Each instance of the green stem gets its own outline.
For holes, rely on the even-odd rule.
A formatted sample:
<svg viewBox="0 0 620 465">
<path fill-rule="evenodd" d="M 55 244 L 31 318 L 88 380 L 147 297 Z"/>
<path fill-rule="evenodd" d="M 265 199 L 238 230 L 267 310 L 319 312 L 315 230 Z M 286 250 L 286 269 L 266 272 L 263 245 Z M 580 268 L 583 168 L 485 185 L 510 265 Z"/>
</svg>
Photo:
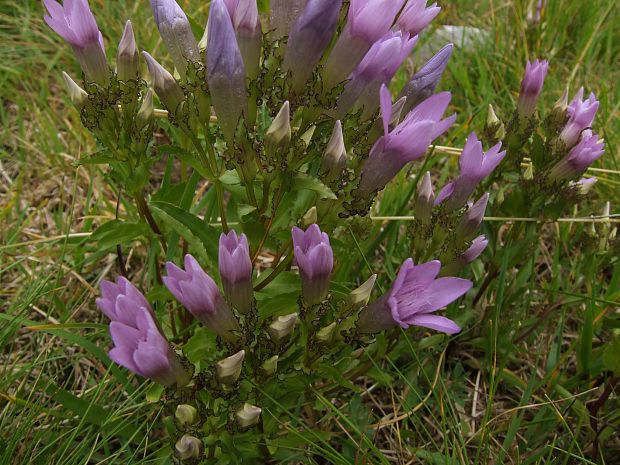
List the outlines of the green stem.
<svg viewBox="0 0 620 465">
<path fill-rule="evenodd" d="M 289 266 L 292 261 L 293 256 L 290 253 L 285 259 L 280 262 L 266 278 L 255 286 L 254 289 L 255 291 L 259 291 L 263 289 L 270 283 L 283 271 Z"/>
<path fill-rule="evenodd" d="M 157 236 L 164 252 L 167 252 L 167 245 L 164 237 L 155 219 L 154 218 L 142 193 L 135 193 L 134 197 L 139 213 L 142 219 L 145 220 L 151 229 Z"/>
<path fill-rule="evenodd" d="M 220 182 L 218 178 L 214 183 L 218 200 L 221 222 L 224 234 L 227 234 L 229 230 L 228 227 L 226 212 L 226 207 L 224 203 L 223 189 L 221 181 Z"/>
</svg>

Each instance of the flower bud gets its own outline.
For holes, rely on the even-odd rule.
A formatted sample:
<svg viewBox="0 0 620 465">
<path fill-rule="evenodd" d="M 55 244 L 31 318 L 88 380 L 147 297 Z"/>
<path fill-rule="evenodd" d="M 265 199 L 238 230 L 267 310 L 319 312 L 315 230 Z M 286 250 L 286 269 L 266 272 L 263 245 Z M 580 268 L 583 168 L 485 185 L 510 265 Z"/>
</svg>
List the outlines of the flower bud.
<svg viewBox="0 0 620 465">
<path fill-rule="evenodd" d="M 241 428 L 247 428 L 251 427 L 255 425 L 259 422 L 262 409 L 258 407 L 252 405 L 248 403 L 245 403 L 242 408 L 238 410 L 235 414 L 238 423 Z"/>
<path fill-rule="evenodd" d="M 312 305 L 320 303 L 328 294 L 331 280 L 331 275 L 333 268 L 333 254 L 328 235 L 322 232 L 317 224 L 313 224 L 304 231 L 296 227 L 292 228 L 295 261 L 300 271 L 300 275 L 302 283 L 302 295 L 304 300 L 307 305 Z"/>
<path fill-rule="evenodd" d="M 335 125 L 331 136 L 326 148 L 322 161 L 322 170 L 325 174 L 328 181 L 331 181 L 339 178 L 346 165 L 346 149 L 343 135 L 341 122 L 338 120 Z"/>
<path fill-rule="evenodd" d="M 498 118 L 492 105 L 489 104 L 487 118 L 485 128 L 485 132 L 488 137 L 494 140 L 502 140 L 506 135 L 504 123 Z"/>
<path fill-rule="evenodd" d="M 298 320 L 298 313 L 294 313 L 284 316 L 280 316 L 274 319 L 267 329 L 268 334 L 274 342 L 278 342 L 285 338 L 293 333 L 296 324 Z"/>
<path fill-rule="evenodd" d="M 221 234 L 219 244 L 219 269 L 225 293 L 231 303 L 240 313 L 247 314 L 252 310 L 253 302 L 252 271 L 252 264 L 249 251 L 249 246 L 247 238 L 244 233 L 238 236 L 234 230 L 230 230 L 228 234 Z"/>
<path fill-rule="evenodd" d="M 270 0 L 270 28 L 273 32 L 274 39 L 280 39 L 283 37 L 288 36 L 292 25 L 300 14 L 301 14 L 308 0 Z"/>
<path fill-rule="evenodd" d="M 272 122 L 266 134 L 266 141 L 269 146 L 273 148 L 285 148 L 289 145 L 291 138 L 290 109 L 289 102 L 286 100 L 277 115 Z"/>
<path fill-rule="evenodd" d="M 469 240 L 477 231 L 484 218 L 489 198 L 489 194 L 485 193 L 476 203 L 467 210 L 456 229 L 457 236 L 457 240 Z"/>
<path fill-rule="evenodd" d="M 175 453 L 178 458 L 183 461 L 200 458 L 202 454 L 203 446 L 201 441 L 197 438 L 193 436 L 189 435 L 184 435 L 176 442 L 175 447 Z"/>
<path fill-rule="evenodd" d="M 548 62 L 545 60 L 536 60 L 533 62 L 527 62 L 524 77 L 522 81 L 518 104 L 518 111 L 520 116 L 527 118 L 531 117 L 535 112 L 538 98 L 542 90 L 548 69 Z"/>
<path fill-rule="evenodd" d="M 578 181 L 569 183 L 574 187 L 578 189 L 580 195 L 587 195 L 595 184 L 597 183 L 598 179 L 595 177 L 588 178 L 583 178 Z"/>
<path fill-rule="evenodd" d="M 243 349 L 237 353 L 216 363 L 216 370 L 218 379 L 224 384 L 233 384 L 238 380 L 241 373 L 243 362 L 245 355 L 245 351 Z"/>
<path fill-rule="evenodd" d="M 63 72 L 62 73 L 65 84 L 67 90 L 71 101 L 76 108 L 81 109 L 88 100 L 88 95 L 67 73 Z"/>
<path fill-rule="evenodd" d="M 232 21 L 240 51 L 243 59 L 247 75 L 250 79 L 254 79 L 258 76 L 261 51 L 262 32 L 258 9 L 256 0 L 226 0 L 225 3 Z"/>
<path fill-rule="evenodd" d="M 143 97 L 141 106 L 136 116 L 136 126 L 140 129 L 144 128 L 152 120 L 154 113 L 153 95 L 153 91 L 150 87 L 147 92 Z"/>
<path fill-rule="evenodd" d="M 171 74 L 164 68 L 147 52 L 143 52 L 154 89 L 162 103 L 165 105 L 169 112 L 174 114 L 177 110 L 180 104 L 185 100 L 185 96 L 183 90 Z"/>
<path fill-rule="evenodd" d="M 117 75 L 119 80 L 123 81 L 127 81 L 139 78 L 138 70 L 139 62 L 138 52 L 131 21 L 127 20 L 123 34 L 118 47 L 117 56 Z"/>
<path fill-rule="evenodd" d="M 316 340 L 320 343 L 324 344 L 328 344 L 332 342 L 336 333 L 337 325 L 338 323 L 334 322 L 329 325 L 320 329 L 316 334 Z"/>
<path fill-rule="evenodd" d="M 302 218 L 301 222 L 302 226 L 307 227 L 317 222 L 317 210 L 315 206 L 312 206 L 306 213 Z"/>
<path fill-rule="evenodd" d="M 353 308 L 360 308 L 366 306 L 369 300 L 377 278 L 377 274 L 373 274 L 369 279 L 356 289 L 350 293 L 347 297 L 346 301 L 347 305 Z"/>
<path fill-rule="evenodd" d="M 554 105 L 552 110 L 551 115 L 552 120 L 558 124 L 564 124 L 568 116 L 567 112 L 568 108 L 568 99 L 569 91 L 567 87 L 562 95 Z"/>
<path fill-rule="evenodd" d="M 276 373 L 277 369 L 278 361 L 279 357 L 280 356 L 276 355 L 268 359 L 262 364 L 260 368 L 262 373 L 265 375 L 270 376 Z"/>
<path fill-rule="evenodd" d="M 431 217 L 435 199 L 430 172 L 427 171 L 423 178 L 419 187 L 415 203 L 415 210 L 416 219 L 424 224 L 428 224 Z"/>
<path fill-rule="evenodd" d="M 182 404 L 177 406 L 175 413 L 175 417 L 180 425 L 186 426 L 190 426 L 198 422 L 199 418 L 198 412 L 196 408 L 190 405 L 186 404 Z"/>
</svg>

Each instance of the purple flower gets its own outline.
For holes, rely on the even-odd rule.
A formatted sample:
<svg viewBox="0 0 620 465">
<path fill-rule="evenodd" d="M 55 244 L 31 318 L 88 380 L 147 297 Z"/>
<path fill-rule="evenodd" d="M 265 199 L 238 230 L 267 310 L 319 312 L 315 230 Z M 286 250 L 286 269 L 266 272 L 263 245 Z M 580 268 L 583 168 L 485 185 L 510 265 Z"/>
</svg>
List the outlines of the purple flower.
<svg viewBox="0 0 620 465">
<path fill-rule="evenodd" d="M 587 100 L 583 100 L 584 91 L 583 86 L 577 93 L 575 97 L 568 107 L 567 111 L 569 118 L 568 122 L 561 132 L 560 138 L 569 148 L 575 145 L 579 139 L 582 131 L 590 127 L 593 122 L 599 107 L 599 102 L 592 92 Z"/>
<path fill-rule="evenodd" d="M 371 304 L 362 311 L 357 323 L 358 331 L 362 333 L 375 333 L 399 325 L 405 329 L 412 325 L 429 328 L 449 334 L 459 333 L 460 329 L 453 321 L 447 318 L 432 314 L 436 311 L 448 305 L 463 295 L 471 289 L 472 281 L 451 277 L 437 278 L 442 264 L 438 261 L 433 261 L 415 266 L 412 259 L 407 259 L 400 268 L 398 275 L 389 292 Z"/>
<path fill-rule="evenodd" d="M 475 260 L 481 255 L 488 245 L 488 241 L 484 235 L 481 235 L 474 239 L 470 247 L 462 254 L 460 258 L 465 264 L 469 264 Z"/>
<path fill-rule="evenodd" d="M 292 76 L 291 89 L 296 93 L 301 91 L 318 63 L 323 53 L 329 44 L 336 29 L 341 6 L 343 0 L 308 0 L 303 12 L 295 22 L 289 35 L 288 44 L 284 60 L 284 68 L 290 72 Z"/>
<path fill-rule="evenodd" d="M 120 277 L 116 283 L 105 281 L 101 284 L 102 297 L 96 300 L 97 305 L 111 321 L 110 326 L 110 333 L 115 346 L 109 353 L 110 358 L 115 362 L 141 376 L 152 379 L 161 384 L 169 386 L 176 384 L 182 386 L 186 385 L 191 377 L 187 370 L 183 367 L 178 357 L 172 350 L 157 325 L 153 311 L 143 295 L 126 278 Z"/>
<path fill-rule="evenodd" d="M 456 228 L 456 237 L 458 241 L 463 242 L 471 239 L 479 228 L 484 218 L 490 194 L 486 193 L 466 211 Z"/>
<path fill-rule="evenodd" d="M 223 0 L 212 0 L 208 22 L 207 69 L 207 78 L 213 105 L 222 131 L 228 142 L 232 141 L 242 114 L 247 114 L 247 97 L 245 85 L 245 68 L 231 19 Z"/>
<path fill-rule="evenodd" d="M 542 90 L 548 69 L 548 62 L 545 60 L 536 60 L 533 62 L 527 62 L 524 77 L 522 81 L 518 104 L 518 108 L 519 114 L 523 117 L 531 117 L 534 113 L 536 109 L 536 104 L 539 96 Z"/>
<path fill-rule="evenodd" d="M 191 314 L 216 334 L 227 340 L 233 340 L 237 337 L 232 332 L 240 329 L 237 321 L 221 295 L 217 286 L 210 276 L 204 272 L 194 257 L 189 254 L 185 256 L 185 271 L 170 262 L 166 263 L 167 276 L 163 278 L 164 283 L 177 300 L 182 303 Z"/>
<path fill-rule="evenodd" d="M 411 35 L 418 35 L 439 13 L 441 9 L 435 2 L 430 7 L 426 8 L 427 0 L 410 0 L 399 17 L 397 23 L 403 32 L 407 32 Z"/>
<path fill-rule="evenodd" d="M 371 150 L 370 154 L 361 171 L 361 179 L 356 195 L 363 198 L 368 197 L 374 192 L 382 190 L 385 186 L 406 164 L 423 156 L 431 142 L 445 132 L 455 121 L 455 115 L 445 119 L 441 119 L 452 97 L 448 91 L 432 96 L 416 106 L 392 132 L 388 132 L 392 109 L 391 98 L 386 86 L 382 86 L 381 93 L 381 108 L 384 126 L 384 135 L 375 144 Z"/>
<path fill-rule="evenodd" d="M 200 62 L 200 54 L 198 45 L 187 17 L 181 8 L 175 0 L 151 0 L 151 5 L 156 23 L 162 39 L 165 44 L 182 79 L 184 80 L 187 72 L 188 62 Z"/>
<path fill-rule="evenodd" d="M 580 142 L 572 148 L 568 154 L 552 168 L 549 174 L 549 178 L 554 181 L 559 181 L 573 178 L 581 174 L 595 161 L 603 155 L 604 151 L 604 143 L 600 141 L 598 135 L 589 130 L 584 130 L 582 134 Z"/>
<path fill-rule="evenodd" d="M 448 183 L 441 191 L 434 202 L 437 206 L 447 200 L 446 205 L 448 209 L 454 209 L 459 208 L 464 205 L 479 183 L 493 171 L 503 159 L 506 153 L 505 151 L 500 152 L 502 144 L 500 142 L 484 154 L 482 146 L 475 133 L 471 133 L 465 145 L 459 161 L 460 165 L 460 176 L 453 182 Z"/>
<path fill-rule="evenodd" d="M 433 94 L 447 66 L 453 50 L 453 45 L 449 44 L 444 47 L 435 55 L 406 83 L 398 97 L 399 99 L 406 96 L 406 101 L 403 110 L 406 114 L 412 108 Z"/>
<path fill-rule="evenodd" d="M 229 15 L 232 20 L 238 44 L 247 75 L 251 79 L 258 77 L 261 48 L 262 32 L 256 0 L 225 0 L 225 2 Z"/>
<path fill-rule="evenodd" d="M 373 44 L 388 32 L 392 25 L 396 15 L 401 8 L 404 0 L 352 0 L 348 12 L 348 21 L 344 29 L 332 51 L 325 65 L 324 82 L 325 87 L 329 89 L 346 79 L 357 66 Z"/>
<path fill-rule="evenodd" d="M 333 268 L 333 253 L 327 233 L 322 233 L 318 225 L 312 224 L 305 232 L 299 228 L 295 227 L 292 230 L 295 260 L 300 271 L 302 286 L 302 293 L 305 301 L 308 305 L 312 305 L 321 302 L 329 291 L 330 279 Z"/>
<path fill-rule="evenodd" d="M 109 69 L 103 43 L 102 35 L 98 28 L 95 18 L 90 8 L 87 0 L 68 0 L 62 5 L 54 0 L 43 0 L 49 14 L 44 17 L 46 23 L 72 46 L 87 79 L 95 82 L 103 86 L 107 85 L 109 81 Z"/>
<path fill-rule="evenodd" d="M 273 32 L 274 39 L 279 39 L 288 35 L 292 25 L 302 12 L 304 10 L 307 0 L 270 0 L 270 28 Z"/>
<path fill-rule="evenodd" d="M 175 113 L 179 106 L 185 99 L 184 91 L 171 74 L 156 61 L 151 55 L 146 52 L 142 52 L 147 64 L 148 71 L 151 76 L 152 84 L 156 93 L 161 101 L 171 113 Z"/>
<path fill-rule="evenodd" d="M 372 117 L 379 106 L 379 91 L 382 84 L 388 85 L 402 63 L 409 54 L 417 41 L 417 37 L 410 38 L 407 33 L 395 32 L 389 32 L 373 45 L 355 70 L 350 76 L 342 94 L 339 98 L 337 104 L 337 116 L 341 120 L 352 107 L 363 107 L 362 120 Z"/>
<path fill-rule="evenodd" d="M 243 314 L 247 313 L 252 309 L 253 301 L 252 272 L 252 263 L 250 258 L 248 241 L 245 233 L 238 236 L 233 229 L 227 234 L 221 234 L 219 244 L 219 270 L 225 294 L 236 309 Z"/>
</svg>

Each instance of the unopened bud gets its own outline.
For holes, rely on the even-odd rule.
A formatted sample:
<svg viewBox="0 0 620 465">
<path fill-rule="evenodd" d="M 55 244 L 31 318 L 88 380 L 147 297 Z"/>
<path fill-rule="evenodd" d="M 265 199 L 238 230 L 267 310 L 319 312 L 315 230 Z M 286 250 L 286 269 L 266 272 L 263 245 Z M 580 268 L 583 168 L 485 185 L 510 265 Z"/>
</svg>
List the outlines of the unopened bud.
<svg viewBox="0 0 620 465">
<path fill-rule="evenodd" d="M 298 313 L 294 313 L 289 315 L 284 316 L 280 316 L 274 319 L 267 329 L 270 336 L 273 341 L 277 342 L 290 335 L 293 331 L 298 319 Z"/>
<path fill-rule="evenodd" d="M 186 426 L 192 425 L 198 422 L 199 418 L 198 412 L 196 408 L 190 405 L 186 404 L 182 404 L 177 406 L 175 413 L 175 417 L 180 424 Z"/>
<path fill-rule="evenodd" d="M 568 102 L 569 95 L 569 91 L 567 87 L 561 96 L 555 104 L 551 112 L 551 117 L 554 122 L 559 125 L 562 125 L 566 122 L 568 114 L 567 113 L 569 101 Z"/>
<path fill-rule="evenodd" d="M 174 113 L 185 98 L 183 90 L 171 74 L 164 68 L 147 52 L 142 52 L 147 64 L 148 70 L 151 77 L 154 89 L 160 99 L 170 112 Z"/>
<path fill-rule="evenodd" d="M 218 379 L 224 384 L 233 384 L 238 380 L 241 373 L 242 366 L 246 351 L 242 350 L 237 353 L 216 363 L 216 370 Z"/>
<path fill-rule="evenodd" d="M 201 441 L 197 438 L 193 436 L 189 435 L 184 435 L 176 442 L 175 447 L 176 456 L 182 461 L 187 460 L 193 459 L 197 459 L 201 457 L 202 453 L 203 446 Z"/>
<path fill-rule="evenodd" d="M 84 105 L 88 99 L 88 95 L 66 72 L 62 72 L 63 77 L 68 94 L 72 103 L 76 108 L 81 109 Z"/>
<path fill-rule="evenodd" d="M 407 97 L 403 96 L 394 103 L 392 107 L 392 116 L 389 123 L 389 127 L 392 128 L 396 127 L 399 123 L 401 118 L 402 113 L 407 101 Z"/>
<path fill-rule="evenodd" d="M 415 210 L 416 219 L 424 224 L 428 224 L 430 220 L 435 200 L 435 196 L 432 183 L 430 172 L 427 171 L 424 176 L 420 184 L 416 198 L 414 212 Z"/>
<path fill-rule="evenodd" d="M 534 177 L 534 171 L 533 164 L 530 162 L 527 167 L 525 171 L 523 176 L 525 180 L 532 180 Z"/>
<path fill-rule="evenodd" d="M 360 308 L 366 306 L 369 300 L 377 278 L 377 274 L 373 274 L 369 279 L 356 289 L 349 294 L 347 298 L 347 305 L 354 308 Z"/>
<path fill-rule="evenodd" d="M 127 20 L 122 37 L 120 41 L 117 53 L 117 75 L 119 80 L 124 81 L 129 81 L 138 77 L 139 60 L 137 47 L 135 41 L 134 34 L 131 21 Z"/>
<path fill-rule="evenodd" d="M 475 235 L 483 220 L 490 194 L 486 193 L 466 211 L 456 229 L 457 240 L 464 241 L 471 239 Z"/>
<path fill-rule="evenodd" d="M 333 340 L 336 333 L 337 324 L 338 323 L 334 322 L 329 325 L 320 329 L 316 334 L 316 340 L 321 343 L 325 344 L 329 344 Z"/>
<path fill-rule="evenodd" d="M 337 178 L 346 166 L 346 149 L 343 135 L 341 122 L 338 120 L 335 125 L 331 136 L 326 148 L 322 161 L 322 167 L 323 171 L 327 176 L 328 180 Z"/>
<path fill-rule="evenodd" d="M 302 221 L 301 221 L 303 228 L 306 228 L 312 224 L 316 224 L 318 219 L 317 214 L 317 210 L 315 206 L 312 206 L 306 213 L 302 218 Z"/>
<path fill-rule="evenodd" d="M 276 355 L 268 359 L 262 364 L 260 368 L 263 374 L 270 376 L 276 373 L 277 369 L 278 361 L 279 357 L 280 356 Z"/>
<path fill-rule="evenodd" d="M 496 114 L 493 106 L 489 104 L 485 130 L 486 134 L 490 139 L 497 140 L 501 140 L 506 136 L 505 125 L 499 118 Z"/>
<path fill-rule="evenodd" d="M 291 138 L 290 111 L 289 101 L 286 101 L 281 108 L 279 112 L 272 122 L 265 136 L 267 143 L 273 147 L 279 147 L 286 148 L 290 142 Z"/>
<path fill-rule="evenodd" d="M 147 92 L 143 97 L 141 106 L 136 116 L 136 126 L 140 129 L 144 128 L 152 120 L 154 113 L 153 95 L 153 91 L 150 87 Z"/>
<path fill-rule="evenodd" d="M 260 416 L 262 409 L 248 403 L 245 403 L 242 408 L 238 410 L 235 414 L 238 424 L 243 428 L 248 428 L 255 425 L 259 422 Z"/>
</svg>

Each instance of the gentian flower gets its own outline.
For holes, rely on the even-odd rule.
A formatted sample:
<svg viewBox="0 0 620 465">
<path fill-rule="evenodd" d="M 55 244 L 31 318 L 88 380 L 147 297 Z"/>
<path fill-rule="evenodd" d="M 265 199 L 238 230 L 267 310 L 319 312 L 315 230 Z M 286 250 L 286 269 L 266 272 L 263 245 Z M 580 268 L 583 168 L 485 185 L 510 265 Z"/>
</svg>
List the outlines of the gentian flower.
<svg viewBox="0 0 620 465">
<path fill-rule="evenodd" d="M 111 321 L 110 326 L 110 333 L 115 346 L 109 353 L 110 358 L 120 365 L 143 377 L 152 379 L 161 384 L 168 386 L 176 385 L 183 386 L 189 382 L 191 375 L 183 366 L 180 360 L 170 347 L 168 342 L 161 332 L 157 325 L 153 310 L 142 294 L 126 279 L 122 277 L 115 283 L 107 281 L 102 282 L 101 287 L 102 296 L 96 300 L 96 304 Z"/>
<path fill-rule="evenodd" d="M 248 241 L 245 233 L 237 236 L 236 231 L 232 230 L 227 234 L 221 234 L 219 244 L 219 270 L 225 294 L 234 307 L 241 313 L 247 313 L 252 309 L 253 301 L 252 272 L 252 263 L 250 258 Z"/>
<path fill-rule="evenodd" d="M 321 302 L 325 297 L 329 291 L 330 279 L 333 268 L 333 254 L 328 235 L 322 232 L 317 224 L 312 224 L 305 232 L 299 228 L 295 227 L 292 230 L 295 260 L 300 271 L 302 286 L 302 294 L 305 301 L 308 305 L 312 305 Z"/>
<path fill-rule="evenodd" d="M 292 25 L 304 10 L 307 0 L 270 0 L 270 28 L 275 39 L 280 39 L 283 37 L 288 36 Z"/>
<path fill-rule="evenodd" d="M 444 47 L 427 62 L 405 85 L 397 98 L 407 97 L 402 112 L 407 113 L 412 108 L 433 94 L 446 68 L 454 47 L 451 43 Z"/>
<path fill-rule="evenodd" d="M 72 46 L 87 80 L 95 82 L 100 85 L 107 86 L 109 79 L 109 69 L 103 43 L 102 35 L 98 28 L 95 18 L 90 8 L 87 0 L 68 0 L 62 5 L 54 0 L 43 0 L 49 14 L 44 17 L 47 24 Z"/>
<path fill-rule="evenodd" d="M 284 68 L 291 73 L 292 77 L 291 89 L 295 92 L 300 92 L 311 75 L 314 69 L 320 60 L 323 53 L 331 41 L 337 26 L 342 0 L 308 0 L 304 10 L 295 22 L 289 35 L 288 44 L 284 60 Z"/>
<path fill-rule="evenodd" d="M 521 84 L 521 89 L 517 106 L 519 114 L 523 117 L 528 118 L 532 116 L 536 110 L 536 104 L 544 84 L 548 69 L 548 62 L 545 60 L 536 60 L 526 64 L 525 74 Z"/>
<path fill-rule="evenodd" d="M 568 148 L 572 147 L 577 143 L 582 132 L 591 126 L 595 117 L 600 103 L 592 92 L 587 100 L 583 100 L 584 91 L 583 86 L 577 93 L 575 97 L 568 107 L 567 111 L 569 118 L 567 123 L 561 132 L 560 139 L 565 143 Z"/>
<path fill-rule="evenodd" d="M 460 255 L 455 258 L 452 262 L 442 267 L 441 274 L 443 276 L 449 276 L 457 273 L 480 256 L 486 248 L 489 242 L 484 235 L 482 235 L 477 237 L 472 241 L 470 246 Z"/>
<path fill-rule="evenodd" d="M 350 76 L 342 94 L 339 98 L 337 104 L 337 118 L 342 119 L 352 107 L 363 107 L 362 119 L 368 119 L 373 116 L 379 105 L 379 90 L 382 84 L 388 85 L 398 69 L 414 47 L 418 37 L 411 38 L 407 33 L 396 32 L 390 31 L 373 45 L 355 70 Z"/>
<path fill-rule="evenodd" d="M 449 277 L 437 278 L 441 268 L 441 264 L 438 260 L 415 266 L 412 259 L 407 259 L 400 268 L 397 277 L 390 290 L 383 296 L 371 304 L 362 311 L 357 322 L 357 328 L 360 333 L 375 333 L 398 325 L 405 329 L 412 325 L 429 328 L 449 334 L 454 334 L 460 331 L 460 327 L 450 319 L 432 314 L 436 311 L 448 305 L 463 295 L 471 289 L 472 285 L 471 281 L 459 278 Z"/>
<path fill-rule="evenodd" d="M 552 167 L 548 177 L 554 181 L 559 181 L 573 178 L 581 174 L 595 161 L 603 155 L 604 151 L 604 143 L 599 138 L 597 134 L 593 134 L 591 130 L 584 130 L 582 134 L 580 142 L 572 148 L 568 154 L 562 160 Z"/>
<path fill-rule="evenodd" d="M 212 0 L 208 21 L 207 70 L 207 78 L 210 90 L 213 106 L 218 117 L 218 121 L 226 139 L 230 143 L 234 136 L 241 116 L 247 114 L 247 97 L 245 83 L 245 68 L 230 16 L 223 0 Z"/>
<path fill-rule="evenodd" d="M 183 90 L 171 74 L 164 68 L 147 52 L 143 52 L 143 56 L 147 64 L 148 71 L 151 76 L 152 84 L 156 93 L 161 101 L 171 113 L 175 113 L 181 103 L 185 100 L 185 96 Z"/>
<path fill-rule="evenodd" d="M 418 35 L 439 13 L 441 9 L 435 2 L 430 7 L 426 7 L 427 0 L 410 0 L 398 18 L 397 24 L 403 32 L 408 32 L 411 36 Z"/>
<path fill-rule="evenodd" d="M 176 68 L 183 81 L 186 75 L 189 62 L 200 62 L 200 56 L 199 48 L 188 19 L 186 15 L 175 0 L 151 0 L 151 5 L 156 23 L 161 36 L 172 58 Z"/>
<path fill-rule="evenodd" d="M 224 0 L 236 34 L 237 41 L 244 64 L 247 75 L 251 80 L 258 76 L 261 50 L 262 31 L 256 0 Z"/>
<path fill-rule="evenodd" d="M 461 241 L 461 242 L 470 240 L 479 228 L 484 218 L 490 194 L 486 193 L 466 211 L 456 228 L 456 234 L 457 240 Z"/>
<path fill-rule="evenodd" d="M 139 76 L 139 63 L 138 52 L 131 21 L 128 20 L 125 25 L 124 31 L 119 44 L 117 54 L 117 75 L 119 80 L 123 81 L 136 80 Z"/>
<path fill-rule="evenodd" d="M 69 95 L 71 101 L 75 106 L 76 108 L 80 109 L 84 106 L 88 99 L 88 95 L 68 74 L 63 71 L 62 73 L 66 88 Z"/>
<path fill-rule="evenodd" d="M 455 115 L 445 119 L 441 119 L 452 97 L 448 91 L 430 97 L 414 108 L 392 131 L 388 133 L 392 109 L 391 98 L 387 87 L 382 86 L 381 93 L 381 108 L 384 127 L 384 134 L 374 145 L 361 171 L 361 179 L 356 195 L 362 198 L 369 197 L 372 193 L 383 189 L 388 182 L 408 163 L 423 156 L 431 142 L 445 132 L 455 121 Z"/>
<path fill-rule="evenodd" d="M 349 7 L 347 22 L 325 65 L 324 78 L 324 84 L 327 89 L 332 88 L 351 74 L 373 44 L 387 33 L 391 27 L 396 15 L 401 8 L 404 0 L 352 0 Z"/>
<path fill-rule="evenodd" d="M 434 204 L 438 205 L 446 201 L 446 205 L 448 209 L 455 209 L 464 205 L 479 183 L 493 171 L 503 159 L 506 153 L 505 151 L 500 152 L 502 144 L 500 142 L 484 154 L 482 144 L 478 139 L 475 133 L 471 133 L 467 140 L 464 148 L 459 160 L 460 168 L 460 176 L 453 182 L 448 183 L 440 192 Z"/>
<path fill-rule="evenodd" d="M 213 280 L 208 274 L 204 272 L 194 257 L 188 254 L 184 259 L 185 271 L 170 262 L 166 263 L 167 276 L 163 278 L 163 282 L 176 299 L 196 318 L 213 332 L 226 340 L 234 340 L 235 336 L 232 332 L 240 329 L 238 323 Z"/>
</svg>

